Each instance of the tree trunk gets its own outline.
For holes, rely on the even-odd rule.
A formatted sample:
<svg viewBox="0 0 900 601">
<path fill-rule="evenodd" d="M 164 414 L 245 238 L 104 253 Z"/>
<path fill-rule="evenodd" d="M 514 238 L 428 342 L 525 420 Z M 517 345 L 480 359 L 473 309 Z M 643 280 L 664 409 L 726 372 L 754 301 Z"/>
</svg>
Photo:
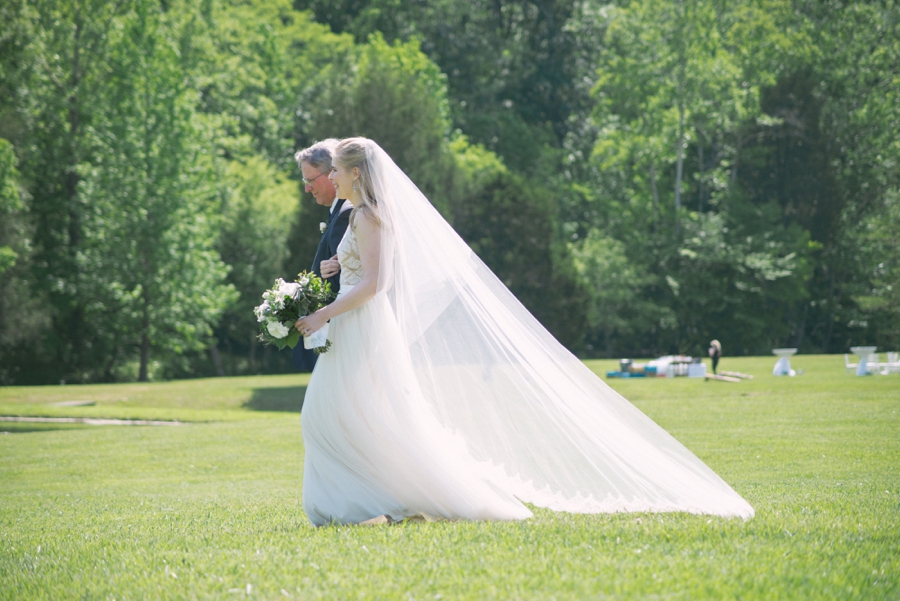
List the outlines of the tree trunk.
<svg viewBox="0 0 900 601">
<path fill-rule="evenodd" d="M 649 172 L 651 188 L 653 200 L 654 230 L 654 235 L 658 234 L 659 198 L 655 170 L 655 165 L 652 161 L 649 166 Z"/>
<path fill-rule="evenodd" d="M 676 168 L 675 191 L 676 227 L 676 233 L 680 233 L 681 192 L 683 172 L 684 150 L 684 105 L 681 99 L 679 101 L 679 120 L 677 140 L 677 159 Z"/>
<path fill-rule="evenodd" d="M 148 369 L 150 345 L 149 334 L 145 328 L 142 334 L 140 353 L 140 360 L 138 381 L 143 382 L 148 381 Z"/>
<path fill-rule="evenodd" d="M 68 139 L 69 161 L 64 183 L 68 208 L 68 250 L 70 277 L 75 287 L 75 304 L 68 318 L 69 324 L 69 341 L 71 350 L 70 367 L 75 368 L 79 364 L 83 345 L 82 334 L 84 313 L 78 298 L 82 292 L 79 288 L 80 279 L 77 258 L 81 242 L 81 222 L 78 204 L 78 186 L 79 178 L 76 170 L 80 160 L 78 149 L 78 140 L 80 120 L 80 113 L 78 101 L 78 87 L 80 83 L 81 42 L 82 24 L 79 12 L 74 19 L 72 66 L 68 103 Z"/>
<path fill-rule="evenodd" d="M 684 36 L 684 32 L 682 28 L 682 44 L 679 68 L 678 97 L 678 109 L 679 115 L 677 139 L 677 155 L 675 189 L 676 227 L 676 234 L 680 233 L 681 190 L 682 186 L 684 155 L 684 146 L 685 136 L 684 132 L 685 110 L 685 100 L 684 96 L 686 73 L 686 52 Z"/>
<path fill-rule="evenodd" d="M 210 345 L 210 351 L 211 357 L 213 361 L 217 376 L 222 377 L 226 376 L 221 356 L 216 344 L 215 342 Z"/>
<path fill-rule="evenodd" d="M 117 337 L 110 353 L 107 361 L 104 367 L 103 375 L 103 379 L 108 382 L 113 382 L 113 376 L 112 372 L 120 354 L 121 350 L 118 343 L 118 337 Z"/>
<path fill-rule="evenodd" d="M 140 360 L 138 381 L 144 382 L 148 381 L 148 367 L 150 350 L 149 326 L 150 328 L 149 301 L 145 287 L 144 292 L 144 300 L 141 330 Z"/>
<path fill-rule="evenodd" d="M 794 347 L 800 349 L 804 341 L 805 328 L 805 324 L 808 312 L 809 302 L 805 300 L 803 310 L 796 336 L 795 340 Z"/>
<path fill-rule="evenodd" d="M 739 128 L 736 135 L 735 157 L 734 155 L 730 177 L 731 183 L 734 184 L 736 180 L 738 171 L 739 157 L 743 141 Z"/>
<path fill-rule="evenodd" d="M 257 333 L 255 332 L 250 335 L 249 342 L 249 365 L 250 373 L 255 374 L 257 373 L 256 365 L 257 337 Z"/>
<path fill-rule="evenodd" d="M 704 162 L 703 145 L 698 139 L 697 149 L 698 147 L 698 213 L 702 213 L 703 209 L 703 182 L 702 178 L 704 170 Z"/>
<path fill-rule="evenodd" d="M 828 295 L 829 299 L 829 317 L 824 344 L 823 353 L 830 353 L 830 344 L 833 333 L 833 329 L 835 312 L 835 306 L 834 291 L 835 285 L 834 270 L 832 266 L 829 266 L 829 291 Z"/>
</svg>

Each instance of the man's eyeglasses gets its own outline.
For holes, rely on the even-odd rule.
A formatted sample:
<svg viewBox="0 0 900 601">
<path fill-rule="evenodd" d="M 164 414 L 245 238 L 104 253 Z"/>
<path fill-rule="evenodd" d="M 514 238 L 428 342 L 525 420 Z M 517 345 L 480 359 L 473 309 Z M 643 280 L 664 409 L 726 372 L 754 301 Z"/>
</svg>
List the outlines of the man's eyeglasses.
<svg viewBox="0 0 900 601">
<path fill-rule="evenodd" d="M 311 185 L 312 184 L 319 178 L 327 174 L 324 172 L 322 173 L 321 173 L 315 177 L 309 180 L 305 178 L 301 178 L 305 186 Z"/>
</svg>

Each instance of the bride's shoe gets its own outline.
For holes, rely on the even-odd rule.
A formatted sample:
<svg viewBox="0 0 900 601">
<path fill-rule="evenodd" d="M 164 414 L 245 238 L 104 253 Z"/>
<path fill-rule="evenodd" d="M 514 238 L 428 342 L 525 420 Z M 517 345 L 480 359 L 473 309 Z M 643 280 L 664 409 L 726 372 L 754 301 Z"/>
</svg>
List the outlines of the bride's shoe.
<svg viewBox="0 0 900 601">
<path fill-rule="evenodd" d="M 405 522 L 427 522 L 429 523 L 441 521 L 445 521 L 445 518 L 434 516 L 424 513 L 419 513 L 408 517 L 403 520 Z"/>
<path fill-rule="evenodd" d="M 386 525 L 393 524 L 398 524 L 416 522 L 431 522 L 444 521 L 445 518 L 438 517 L 423 513 L 419 513 L 399 520 L 396 520 L 385 514 L 359 522 L 355 525 L 368 526 Z"/>
<path fill-rule="evenodd" d="M 370 526 L 383 525 L 391 523 L 393 521 L 386 515 L 381 515 L 376 517 L 360 522 L 356 525 L 366 526 Z"/>
</svg>

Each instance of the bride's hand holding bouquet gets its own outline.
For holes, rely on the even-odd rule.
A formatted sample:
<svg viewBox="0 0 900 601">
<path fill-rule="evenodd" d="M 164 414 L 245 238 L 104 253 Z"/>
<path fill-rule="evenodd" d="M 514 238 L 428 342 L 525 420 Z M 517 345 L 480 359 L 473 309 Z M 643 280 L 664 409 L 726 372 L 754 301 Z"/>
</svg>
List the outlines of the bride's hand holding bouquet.
<svg viewBox="0 0 900 601">
<path fill-rule="evenodd" d="M 310 338 L 320 336 L 323 329 L 327 330 L 328 324 L 328 318 L 318 311 L 305 316 L 300 317 L 294 324 L 296 329 L 303 335 Z"/>
<path fill-rule="evenodd" d="M 299 341 L 301 334 L 304 334 L 304 346 L 320 354 L 327 352 L 331 342 L 327 340 L 327 320 L 315 320 L 316 327 L 304 326 L 302 332 L 296 327 L 305 316 L 314 317 L 317 311 L 333 301 L 336 295 L 332 291 L 329 282 L 310 272 L 301 272 L 294 282 L 286 282 L 280 278 L 276 280 L 274 286 L 262 294 L 264 302 L 253 310 L 260 325 L 259 339 L 265 343 L 273 344 L 280 349 L 286 347 L 293 348 Z"/>
</svg>

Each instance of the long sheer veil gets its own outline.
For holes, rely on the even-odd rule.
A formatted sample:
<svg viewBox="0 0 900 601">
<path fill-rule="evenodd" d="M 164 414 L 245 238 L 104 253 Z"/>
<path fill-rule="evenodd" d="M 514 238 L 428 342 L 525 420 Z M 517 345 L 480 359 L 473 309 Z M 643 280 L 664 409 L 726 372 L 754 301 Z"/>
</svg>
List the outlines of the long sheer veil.
<svg viewBox="0 0 900 601">
<path fill-rule="evenodd" d="M 584 513 L 631 511 L 676 511 L 750 518 L 755 510 L 696 456 L 597 377 L 538 322 L 463 241 L 414 184 L 378 145 L 368 140 L 367 157 L 382 225 L 382 252 L 378 291 L 389 296 L 421 390 L 437 419 L 464 440 L 468 451 L 479 463 L 486 479 L 524 501 L 556 510 Z"/>
</svg>

